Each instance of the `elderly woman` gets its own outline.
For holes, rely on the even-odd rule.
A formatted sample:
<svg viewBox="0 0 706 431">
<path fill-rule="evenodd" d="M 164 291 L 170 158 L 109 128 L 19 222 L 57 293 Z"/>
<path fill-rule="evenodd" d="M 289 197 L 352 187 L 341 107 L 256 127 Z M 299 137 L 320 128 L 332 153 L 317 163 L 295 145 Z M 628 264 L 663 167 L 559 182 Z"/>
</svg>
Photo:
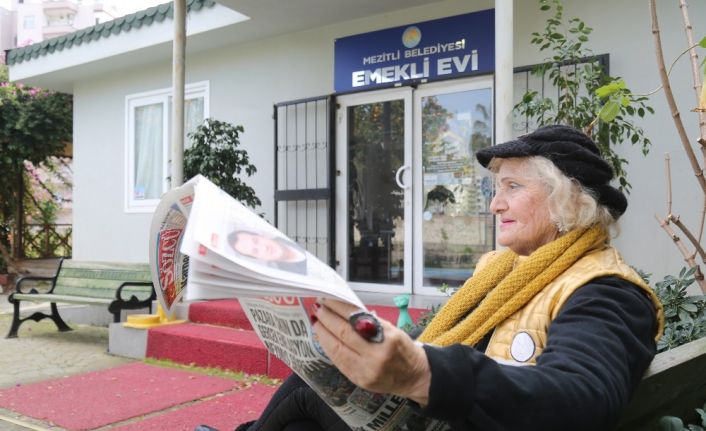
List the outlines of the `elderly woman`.
<svg viewBox="0 0 706 431">
<path fill-rule="evenodd" d="M 349 304 L 321 299 L 313 317 L 320 345 L 340 370 L 355 384 L 374 392 L 397 394 L 415 402 L 422 415 L 447 421 L 453 430 L 604 430 L 615 424 L 655 353 L 655 341 L 662 331 L 662 308 L 652 291 L 609 244 L 609 231 L 628 206 L 625 197 L 608 183 L 614 175 L 593 141 L 583 133 L 567 126 L 548 126 L 510 142 L 477 152 L 478 161 L 496 174 L 496 193 L 490 206 L 498 221 L 497 242 L 507 250 L 488 253 L 478 264 L 474 274 L 441 309 L 416 342 L 392 324 L 382 321 L 383 342 L 369 342 L 350 325 L 349 316 L 356 311 Z M 294 376 L 283 383 L 258 422 L 239 426 L 238 430 L 345 430 L 350 429 L 304 384 Z"/>
</svg>

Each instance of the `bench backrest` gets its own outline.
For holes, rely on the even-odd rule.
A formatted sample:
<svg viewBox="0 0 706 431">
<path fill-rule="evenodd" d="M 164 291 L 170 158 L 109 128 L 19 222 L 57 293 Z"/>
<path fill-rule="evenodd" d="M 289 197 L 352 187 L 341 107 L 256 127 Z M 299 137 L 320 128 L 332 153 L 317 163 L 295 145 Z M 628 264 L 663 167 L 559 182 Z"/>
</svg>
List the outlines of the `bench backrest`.
<svg viewBox="0 0 706 431">
<path fill-rule="evenodd" d="M 697 423 L 695 408 L 701 408 L 706 402 L 706 338 L 702 338 L 661 353 L 656 356 L 647 371 L 631 402 L 626 409 L 616 430 L 621 431 L 631 431 L 635 430 L 646 431 L 659 429 L 658 422 L 661 417 L 666 415 L 687 418 L 687 423 Z"/>
<path fill-rule="evenodd" d="M 64 260 L 61 265 L 53 292 L 55 294 L 97 298 L 114 299 L 119 286 L 125 282 L 152 282 L 149 265 L 141 263 L 92 262 L 68 260 Z M 141 300 L 149 299 L 151 293 L 151 286 L 126 286 L 122 292 L 122 297 L 128 300 L 132 294 Z"/>
</svg>

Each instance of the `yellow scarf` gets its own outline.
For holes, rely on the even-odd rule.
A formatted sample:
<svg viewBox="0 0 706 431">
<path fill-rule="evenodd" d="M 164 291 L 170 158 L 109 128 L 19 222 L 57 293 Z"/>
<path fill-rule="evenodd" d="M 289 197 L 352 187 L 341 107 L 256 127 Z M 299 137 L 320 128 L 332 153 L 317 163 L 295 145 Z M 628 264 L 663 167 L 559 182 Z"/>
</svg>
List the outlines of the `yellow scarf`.
<svg viewBox="0 0 706 431">
<path fill-rule="evenodd" d="M 589 251 L 605 245 L 607 238 L 607 233 L 602 227 L 596 226 L 590 228 L 574 230 L 539 248 L 515 267 L 515 263 L 518 255 L 508 249 L 496 257 L 493 262 L 469 278 L 441 309 L 418 338 L 422 342 L 442 346 L 460 343 L 472 346 L 481 340 L 484 335 L 514 313 L 523 307 L 539 292 Z"/>
</svg>

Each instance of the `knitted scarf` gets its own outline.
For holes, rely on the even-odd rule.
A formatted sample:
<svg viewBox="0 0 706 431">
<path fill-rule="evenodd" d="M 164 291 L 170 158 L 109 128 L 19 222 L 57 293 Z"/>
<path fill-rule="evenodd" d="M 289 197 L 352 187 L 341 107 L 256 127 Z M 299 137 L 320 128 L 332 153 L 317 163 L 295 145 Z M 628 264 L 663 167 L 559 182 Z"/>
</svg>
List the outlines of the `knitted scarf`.
<svg viewBox="0 0 706 431">
<path fill-rule="evenodd" d="M 479 342 L 485 334 L 523 307 L 540 291 L 588 252 L 606 243 L 607 232 L 599 226 L 584 229 L 576 229 L 537 249 L 532 254 L 515 265 L 518 255 L 509 250 L 503 252 L 493 259 L 492 264 L 486 266 L 469 278 L 439 311 L 419 337 L 419 341 L 444 347 L 456 343 L 461 343 L 472 346 Z"/>
</svg>

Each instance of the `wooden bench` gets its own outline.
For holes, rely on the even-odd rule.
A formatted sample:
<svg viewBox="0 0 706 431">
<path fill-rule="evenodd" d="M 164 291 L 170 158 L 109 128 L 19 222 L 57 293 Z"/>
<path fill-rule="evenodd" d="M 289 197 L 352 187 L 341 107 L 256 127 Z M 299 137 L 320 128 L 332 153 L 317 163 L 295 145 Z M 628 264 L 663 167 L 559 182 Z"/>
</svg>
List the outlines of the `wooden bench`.
<svg viewBox="0 0 706 431">
<path fill-rule="evenodd" d="M 132 263 L 92 262 L 68 260 L 61 260 L 55 275 L 51 277 L 29 276 L 17 278 L 15 289 L 8 299 L 14 306 L 13 322 L 6 338 L 15 338 L 21 324 L 28 320 L 40 321 L 45 318 L 52 319 L 60 331 L 68 331 L 72 329 L 63 321 L 59 313 L 56 303 L 86 304 L 106 306 L 114 318 L 114 322 L 120 322 L 121 310 L 152 308 L 152 302 L 156 297 L 148 264 Z M 25 318 L 20 318 L 20 305 L 21 301 L 50 302 L 51 314 L 36 312 Z M 50 283 L 50 288 L 45 294 L 36 289 L 36 283 Z M 25 283 L 29 284 L 34 281 L 35 287 L 24 288 Z"/>
<path fill-rule="evenodd" d="M 688 419 L 684 422 L 697 423 L 695 408 L 701 408 L 706 402 L 706 338 L 702 338 L 659 354 L 654 358 L 634 396 L 625 411 L 616 430 L 621 431 L 629 431 L 638 430 L 642 431 L 659 430 L 658 423 L 662 416 L 674 416 Z"/>
</svg>

